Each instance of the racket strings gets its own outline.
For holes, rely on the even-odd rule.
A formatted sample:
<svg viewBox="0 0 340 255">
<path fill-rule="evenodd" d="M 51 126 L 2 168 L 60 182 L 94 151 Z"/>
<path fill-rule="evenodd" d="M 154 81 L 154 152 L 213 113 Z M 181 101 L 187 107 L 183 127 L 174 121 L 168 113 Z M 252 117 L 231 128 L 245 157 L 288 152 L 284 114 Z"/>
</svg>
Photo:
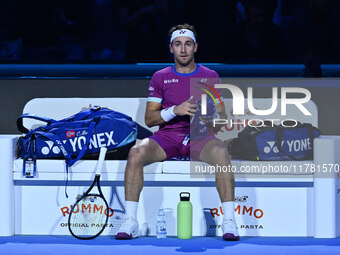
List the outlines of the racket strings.
<svg viewBox="0 0 340 255">
<path fill-rule="evenodd" d="M 104 199 L 98 196 L 92 195 L 88 195 L 78 202 L 75 206 L 69 220 L 70 228 L 74 235 L 85 238 L 95 236 L 100 233 L 107 223 L 107 218 L 108 220 L 107 214 L 110 213 Z"/>
</svg>

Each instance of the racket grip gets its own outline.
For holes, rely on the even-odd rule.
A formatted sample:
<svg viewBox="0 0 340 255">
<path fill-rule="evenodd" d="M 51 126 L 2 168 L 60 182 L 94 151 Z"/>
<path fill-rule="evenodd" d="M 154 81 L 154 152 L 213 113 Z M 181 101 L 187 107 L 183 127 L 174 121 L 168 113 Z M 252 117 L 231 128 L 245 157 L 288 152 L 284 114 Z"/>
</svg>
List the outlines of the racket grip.
<svg viewBox="0 0 340 255">
<path fill-rule="evenodd" d="M 100 174 L 102 170 L 104 159 L 105 161 L 106 151 L 107 153 L 107 148 L 105 147 L 101 147 L 100 150 L 99 158 L 97 163 L 96 170 L 96 174 Z"/>
</svg>

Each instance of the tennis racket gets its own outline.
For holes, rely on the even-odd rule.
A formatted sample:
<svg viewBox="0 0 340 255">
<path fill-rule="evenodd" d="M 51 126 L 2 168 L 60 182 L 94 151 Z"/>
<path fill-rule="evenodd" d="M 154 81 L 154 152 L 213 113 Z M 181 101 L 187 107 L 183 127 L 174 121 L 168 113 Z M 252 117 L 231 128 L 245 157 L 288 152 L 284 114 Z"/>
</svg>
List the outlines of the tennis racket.
<svg viewBox="0 0 340 255">
<path fill-rule="evenodd" d="M 102 170 L 107 148 L 103 147 L 100 149 L 100 153 L 95 170 L 95 177 L 93 182 L 84 194 L 80 197 L 77 200 L 73 206 L 69 215 L 68 222 L 68 227 L 71 234 L 76 238 L 80 239 L 87 240 L 95 238 L 101 234 L 104 230 L 107 225 L 110 212 L 108 204 L 101 190 L 100 183 L 100 177 Z M 91 192 L 95 185 L 97 186 L 98 193 Z"/>
</svg>

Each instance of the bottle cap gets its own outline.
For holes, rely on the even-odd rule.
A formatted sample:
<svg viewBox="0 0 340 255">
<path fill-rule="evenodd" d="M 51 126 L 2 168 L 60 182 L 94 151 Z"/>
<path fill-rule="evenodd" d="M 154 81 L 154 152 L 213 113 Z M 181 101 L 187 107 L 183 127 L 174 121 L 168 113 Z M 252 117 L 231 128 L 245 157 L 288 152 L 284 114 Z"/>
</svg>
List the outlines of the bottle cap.
<svg viewBox="0 0 340 255">
<path fill-rule="evenodd" d="M 180 195 L 180 201 L 190 201 L 190 193 L 188 192 L 181 192 Z M 183 196 L 183 194 L 186 194 L 188 196 Z"/>
</svg>

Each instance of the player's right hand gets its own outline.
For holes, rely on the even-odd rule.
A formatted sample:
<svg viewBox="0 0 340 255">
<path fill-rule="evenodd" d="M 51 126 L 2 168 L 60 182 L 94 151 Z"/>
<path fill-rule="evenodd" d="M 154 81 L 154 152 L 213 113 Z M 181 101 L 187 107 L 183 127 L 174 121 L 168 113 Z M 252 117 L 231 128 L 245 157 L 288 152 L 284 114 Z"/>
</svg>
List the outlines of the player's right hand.
<svg viewBox="0 0 340 255">
<path fill-rule="evenodd" d="M 191 101 L 193 98 L 193 96 L 190 97 L 190 98 L 179 105 L 177 105 L 174 109 L 174 113 L 178 116 L 184 116 L 188 115 L 190 116 L 194 116 L 195 113 L 198 106 L 197 104 L 192 104 Z"/>
</svg>

